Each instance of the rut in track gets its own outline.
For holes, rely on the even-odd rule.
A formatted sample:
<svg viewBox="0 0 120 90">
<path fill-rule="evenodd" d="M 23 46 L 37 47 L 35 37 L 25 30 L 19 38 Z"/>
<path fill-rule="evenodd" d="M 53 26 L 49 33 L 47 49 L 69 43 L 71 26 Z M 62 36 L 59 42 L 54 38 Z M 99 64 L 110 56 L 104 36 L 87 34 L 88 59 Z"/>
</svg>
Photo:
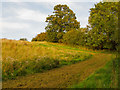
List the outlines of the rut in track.
<svg viewBox="0 0 120 90">
<path fill-rule="evenodd" d="M 98 69 L 104 66 L 106 63 L 107 62 L 111 59 L 111 54 L 105 54 L 99 53 L 101 54 L 94 54 L 94 56 L 88 60 L 84 61 L 74 64 L 66 66 L 63 66 L 63 67 L 50 70 L 43 73 L 38 73 L 31 75 L 17 77 L 16 80 L 12 80 L 4 81 L 2 84 L 4 89 L 5 88 L 28 88 L 26 87 L 33 88 L 65 88 L 71 85 L 79 82 L 83 80 L 89 76 L 89 75 L 93 73 Z"/>
</svg>

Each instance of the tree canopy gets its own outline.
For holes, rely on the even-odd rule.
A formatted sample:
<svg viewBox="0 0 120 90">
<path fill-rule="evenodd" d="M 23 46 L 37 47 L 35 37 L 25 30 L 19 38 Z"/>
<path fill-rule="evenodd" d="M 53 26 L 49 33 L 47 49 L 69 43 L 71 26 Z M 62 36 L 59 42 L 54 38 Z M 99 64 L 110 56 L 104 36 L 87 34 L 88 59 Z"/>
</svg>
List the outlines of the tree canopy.
<svg viewBox="0 0 120 90">
<path fill-rule="evenodd" d="M 90 32 L 89 30 L 88 41 L 88 45 L 91 45 L 92 47 L 103 48 L 115 49 L 116 44 L 117 44 L 114 38 L 115 37 L 115 33 L 118 27 L 118 3 L 116 2 L 111 2 L 109 3 L 105 2 L 102 2 L 95 4 L 95 8 L 91 8 L 90 11 L 89 23 L 91 30 Z"/>
<path fill-rule="evenodd" d="M 45 34 L 42 34 L 38 35 L 34 38 L 32 39 L 35 41 L 39 41 L 46 40 L 52 42 L 60 42 L 68 44 L 77 45 L 87 46 L 94 49 L 109 49 L 116 50 L 120 51 L 120 34 L 119 36 L 120 30 L 120 22 L 118 21 L 120 16 L 117 15 L 120 15 L 120 11 L 119 6 L 120 8 L 120 3 L 116 2 L 108 2 L 110 3 L 104 2 L 100 2 L 96 4 L 95 3 L 95 7 L 90 9 L 90 13 L 89 20 L 88 19 L 89 24 L 84 28 L 80 28 L 80 21 L 79 23 L 76 19 L 75 13 L 66 5 L 62 5 L 60 4 L 55 6 L 54 9 L 54 15 L 50 15 L 46 18 L 47 26 L 45 27 L 46 31 Z"/>
<path fill-rule="evenodd" d="M 51 15 L 46 18 L 46 22 L 48 22 L 47 26 L 45 27 L 47 34 L 48 41 L 51 41 L 56 42 L 61 39 L 62 39 L 62 37 L 64 33 L 69 31 L 73 29 L 76 30 L 80 27 L 80 24 L 76 19 L 75 13 L 66 5 L 64 5 L 58 4 L 60 5 L 56 5 L 54 8 L 54 15 Z"/>
</svg>

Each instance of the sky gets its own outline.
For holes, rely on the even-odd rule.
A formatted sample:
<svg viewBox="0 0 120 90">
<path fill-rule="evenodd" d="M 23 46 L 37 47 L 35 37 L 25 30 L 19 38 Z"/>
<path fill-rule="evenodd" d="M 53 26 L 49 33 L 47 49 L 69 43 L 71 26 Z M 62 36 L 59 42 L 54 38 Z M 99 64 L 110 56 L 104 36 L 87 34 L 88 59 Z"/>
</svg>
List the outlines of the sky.
<svg viewBox="0 0 120 90">
<path fill-rule="evenodd" d="M 26 0 L 26 2 L 22 0 L 5 0 L 1 2 L 0 5 L 1 10 L 0 11 L 2 14 L 0 18 L 0 23 L 1 27 L 0 32 L 0 38 L 4 38 L 11 39 L 19 40 L 21 38 L 27 38 L 29 41 L 38 34 L 42 32 L 45 32 L 45 26 L 48 24 L 45 21 L 47 16 L 49 15 L 53 15 L 53 9 L 55 5 L 60 4 L 64 4 L 68 5 L 71 10 L 76 14 L 77 19 L 80 23 L 80 27 L 86 27 L 86 26 L 88 23 L 88 18 L 90 13 L 90 8 L 93 8 L 96 3 L 100 1 L 98 0 L 91 0 L 91 2 L 88 2 L 88 0 L 56 0 L 58 1 L 52 0 L 54 1 L 50 0 L 51 1 L 47 0 L 29 0 L 29 2 Z M 64 2 L 65 1 L 67 2 Z"/>
</svg>

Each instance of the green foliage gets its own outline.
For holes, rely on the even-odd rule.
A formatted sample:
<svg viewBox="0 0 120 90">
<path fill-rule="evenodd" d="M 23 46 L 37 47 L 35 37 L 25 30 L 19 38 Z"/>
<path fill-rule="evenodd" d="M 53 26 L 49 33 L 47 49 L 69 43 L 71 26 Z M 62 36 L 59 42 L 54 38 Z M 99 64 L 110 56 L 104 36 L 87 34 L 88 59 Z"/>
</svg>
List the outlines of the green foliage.
<svg viewBox="0 0 120 90">
<path fill-rule="evenodd" d="M 72 29 L 74 30 L 72 30 L 67 32 L 63 37 L 63 42 L 67 44 L 76 45 L 84 45 L 85 44 L 86 36 L 85 34 L 86 28 L 81 28 L 77 30 Z"/>
<path fill-rule="evenodd" d="M 69 44 L 75 44 L 76 42 L 76 32 L 78 31 L 74 30 L 72 30 L 68 32 L 63 36 L 63 42 Z M 73 35 L 73 33 L 74 33 L 74 34 Z"/>
<path fill-rule="evenodd" d="M 46 31 L 46 33 L 42 33 L 37 35 L 36 37 L 31 40 L 34 41 L 43 41 L 45 40 L 51 42 L 55 42 L 64 43 L 72 45 L 77 45 L 88 46 L 89 48 L 96 49 L 101 49 L 118 50 L 116 51 L 120 52 L 120 34 L 119 36 L 120 30 L 119 26 L 120 27 L 118 19 L 118 15 L 120 15 L 118 7 L 120 4 L 117 2 L 109 2 L 111 3 L 104 2 L 100 2 L 96 4 L 95 3 L 95 7 L 90 9 L 89 25 L 86 26 L 86 28 L 80 28 L 80 24 L 76 19 L 75 13 L 66 5 L 56 5 L 54 8 L 54 15 L 51 15 L 46 18 L 47 26 L 45 27 Z"/>
<path fill-rule="evenodd" d="M 47 33 L 47 37 L 46 40 L 50 42 L 58 42 L 58 40 L 57 36 L 58 32 L 53 32 L 55 31 L 52 32 L 48 30 L 46 33 Z"/>
<path fill-rule="evenodd" d="M 32 41 L 45 41 L 46 39 L 46 33 L 44 32 L 39 34 L 34 38 L 33 37 Z"/>
<path fill-rule="evenodd" d="M 57 5 L 54 7 L 54 15 L 51 15 L 46 18 L 46 22 L 48 22 L 48 24 L 45 28 L 47 33 L 47 41 L 58 42 L 60 39 L 60 43 L 62 38 L 62 37 L 64 33 L 65 32 L 69 31 L 73 29 L 77 29 L 81 26 L 79 25 L 80 23 L 76 20 L 75 13 L 66 5 L 59 5 L 61 4 Z"/>
<path fill-rule="evenodd" d="M 92 48 L 97 48 L 101 49 L 105 48 L 110 49 L 115 49 L 115 47 L 117 43 L 115 38 L 113 37 L 115 37 L 117 33 L 115 32 L 117 32 L 118 24 L 118 3 L 116 2 L 109 2 L 111 3 L 103 2 L 105 3 L 99 2 L 101 3 L 97 3 L 95 6 L 95 8 L 91 8 L 90 11 L 91 9 L 90 13 L 89 22 L 91 30 L 89 31 L 88 36 L 87 45 L 94 47 Z"/>
<path fill-rule="evenodd" d="M 58 42 L 61 43 L 64 41 L 62 40 L 65 33 L 63 32 L 61 32 L 57 34 L 57 38 L 59 39 Z"/>
<path fill-rule="evenodd" d="M 28 41 L 27 38 L 20 38 L 20 40 L 24 41 Z"/>
</svg>

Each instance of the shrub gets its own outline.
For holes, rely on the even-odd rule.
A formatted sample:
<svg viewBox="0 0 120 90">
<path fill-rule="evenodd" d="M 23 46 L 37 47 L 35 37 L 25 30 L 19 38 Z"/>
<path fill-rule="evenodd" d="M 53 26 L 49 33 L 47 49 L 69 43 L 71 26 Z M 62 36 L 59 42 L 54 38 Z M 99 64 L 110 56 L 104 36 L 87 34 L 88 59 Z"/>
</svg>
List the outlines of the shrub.
<svg viewBox="0 0 120 90">
<path fill-rule="evenodd" d="M 46 39 L 46 33 L 44 32 L 39 34 L 34 38 L 33 37 L 32 41 L 45 41 Z"/>
<path fill-rule="evenodd" d="M 63 42 L 67 44 L 76 45 L 84 45 L 85 43 L 85 35 L 83 31 L 81 30 L 83 29 L 79 29 L 77 30 L 73 30 L 69 31 L 65 34 L 64 34 L 63 38 Z"/>
</svg>

